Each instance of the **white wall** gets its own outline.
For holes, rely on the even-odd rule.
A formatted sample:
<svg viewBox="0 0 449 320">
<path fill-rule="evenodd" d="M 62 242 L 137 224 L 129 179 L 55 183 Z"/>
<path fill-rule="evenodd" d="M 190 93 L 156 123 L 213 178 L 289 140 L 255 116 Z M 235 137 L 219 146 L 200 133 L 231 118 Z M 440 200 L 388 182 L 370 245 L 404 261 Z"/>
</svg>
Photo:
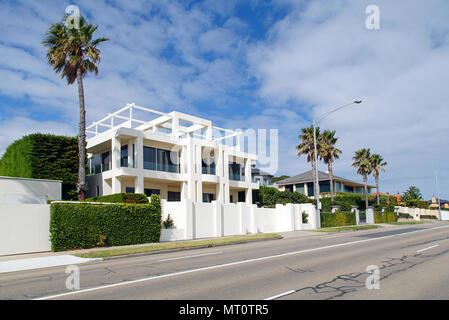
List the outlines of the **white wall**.
<svg viewBox="0 0 449 320">
<path fill-rule="evenodd" d="M 50 222 L 50 206 L 45 204 L 0 204 L 0 255 L 27 253 L 49 251 L 51 250 L 49 226 Z"/>
<path fill-rule="evenodd" d="M 33 179 L 26 178 L 6 177 L 0 177 L 0 204 L 36 203 L 46 204 L 46 200 L 61 200 L 62 182 L 55 180 Z"/>
<path fill-rule="evenodd" d="M 223 235 L 226 236 L 234 235 L 238 235 L 242 234 L 241 229 L 242 221 L 242 217 L 239 211 L 239 205 L 232 203 L 228 204 L 224 204 L 222 213 L 223 221 Z M 245 230 L 244 234 L 246 234 L 246 227 Z"/>
</svg>

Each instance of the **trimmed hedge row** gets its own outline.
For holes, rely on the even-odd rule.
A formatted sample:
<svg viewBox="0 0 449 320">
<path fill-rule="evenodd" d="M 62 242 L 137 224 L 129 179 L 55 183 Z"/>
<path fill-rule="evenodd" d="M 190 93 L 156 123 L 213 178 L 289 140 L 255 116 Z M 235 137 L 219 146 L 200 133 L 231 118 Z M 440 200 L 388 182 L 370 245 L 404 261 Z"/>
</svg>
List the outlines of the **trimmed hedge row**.
<svg viewBox="0 0 449 320">
<path fill-rule="evenodd" d="M 52 251 L 58 251 L 82 248 L 89 248 L 101 246 L 113 246 L 137 244 L 153 242 L 159 242 L 161 229 L 161 210 L 160 199 L 158 195 L 151 195 L 151 204 L 113 204 L 109 205 L 75 204 L 56 203 L 51 205 L 50 216 L 50 236 Z"/>
<path fill-rule="evenodd" d="M 341 212 L 337 210 L 333 213 L 321 212 L 320 216 L 321 216 L 321 228 L 330 227 L 345 226 L 352 225 L 356 225 L 356 217 L 355 213 L 349 213 Z"/>
<path fill-rule="evenodd" d="M 429 215 L 421 215 L 420 218 L 427 219 L 438 219 L 438 218 L 437 216 Z"/>
<path fill-rule="evenodd" d="M 385 212 L 383 213 L 379 212 L 375 212 L 374 215 L 374 222 L 376 223 L 380 223 L 397 222 L 398 218 L 397 214 L 394 212 Z"/>
<path fill-rule="evenodd" d="M 77 200 L 76 184 L 78 179 L 78 139 L 74 137 L 59 136 L 48 134 L 42 134 L 38 133 L 25 136 L 9 145 L 0 160 L 0 176 L 6 176 L 41 179 L 62 180 L 62 199 L 69 200 Z"/>
<path fill-rule="evenodd" d="M 93 202 L 99 202 L 120 203 L 143 203 L 141 204 L 149 203 L 147 196 L 145 194 L 127 193 L 118 193 L 116 194 L 109 195 L 103 196 L 99 196 L 88 198 L 84 201 Z"/>
<path fill-rule="evenodd" d="M 297 192 L 284 191 L 280 191 L 276 188 L 272 187 L 260 186 L 258 193 L 256 195 L 255 201 L 260 203 L 261 206 L 266 207 L 273 207 L 277 204 L 296 203 L 296 204 L 303 203 L 310 203 L 311 201 L 307 196 L 301 193 Z"/>
<path fill-rule="evenodd" d="M 415 199 L 413 200 L 409 200 L 404 202 L 406 203 L 404 204 L 406 207 L 417 208 L 426 209 L 430 206 L 429 205 L 428 201 Z"/>
</svg>

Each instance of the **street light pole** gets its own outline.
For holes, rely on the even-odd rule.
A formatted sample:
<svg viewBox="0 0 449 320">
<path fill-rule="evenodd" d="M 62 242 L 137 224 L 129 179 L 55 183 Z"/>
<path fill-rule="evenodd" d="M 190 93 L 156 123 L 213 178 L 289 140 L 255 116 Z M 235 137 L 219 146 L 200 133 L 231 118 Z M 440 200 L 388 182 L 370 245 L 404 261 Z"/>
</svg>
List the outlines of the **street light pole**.
<svg viewBox="0 0 449 320">
<path fill-rule="evenodd" d="M 314 189 L 315 197 L 317 201 L 317 213 L 320 214 L 321 207 L 320 196 L 319 181 L 318 172 L 317 151 L 316 124 L 318 123 L 326 117 L 331 114 L 341 109 L 349 106 L 355 104 L 359 104 L 363 101 L 359 100 L 350 103 L 336 108 L 319 116 L 319 117 L 313 119 L 313 123 L 314 145 L 314 152 L 315 170 L 315 174 Z"/>
</svg>

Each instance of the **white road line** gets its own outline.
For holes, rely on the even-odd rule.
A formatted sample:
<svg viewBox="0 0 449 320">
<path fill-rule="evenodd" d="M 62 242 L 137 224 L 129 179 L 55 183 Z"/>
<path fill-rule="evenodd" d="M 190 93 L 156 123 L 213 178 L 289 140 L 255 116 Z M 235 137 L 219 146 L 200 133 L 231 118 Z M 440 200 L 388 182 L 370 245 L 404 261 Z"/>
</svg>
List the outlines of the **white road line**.
<svg viewBox="0 0 449 320">
<path fill-rule="evenodd" d="M 434 245 L 432 246 L 418 250 L 417 249 L 418 254 L 420 252 L 422 252 L 429 249 L 439 246 L 440 245 Z"/>
<path fill-rule="evenodd" d="M 308 249 L 297 251 L 251 259 L 217 265 L 188 270 L 174 273 L 156 276 L 129 281 L 120 282 L 118 283 L 79 290 L 38 298 L 32 300 L 44 300 L 66 296 L 84 293 L 115 287 L 123 286 L 136 283 L 158 279 L 167 278 L 196 272 L 209 270 L 231 266 L 243 264 L 257 261 L 261 261 L 271 259 L 287 256 L 322 250 L 332 248 L 367 242 L 382 239 L 425 231 L 445 228 L 449 228 L 449 226 L 440 226 L 442 227 L 429 228 L 386 236 L 382 237 L 366 239 L 332 245 L 321 247 Z"/>
<path fill-rule="evenodd" d="M 190 258 L 199 257 L 213 255 L 220 254 L 223 252 L 215 252 L 213 253 L 200 254 L 196 255 L 184 256 L 172 258 L 158 260 L 158 262 L 170 261 L 175 260 L 185 259 Z"/>
<path fill-rule="evenodd" d="M 284 296 L 291 294 L 295 292 L 294 290 L 289 290 L 291 291 L 287 291 L 283 293 L 277 295 L 264 299 L 265 300 L 273 300 L 278 298 Z"/>
</svg>

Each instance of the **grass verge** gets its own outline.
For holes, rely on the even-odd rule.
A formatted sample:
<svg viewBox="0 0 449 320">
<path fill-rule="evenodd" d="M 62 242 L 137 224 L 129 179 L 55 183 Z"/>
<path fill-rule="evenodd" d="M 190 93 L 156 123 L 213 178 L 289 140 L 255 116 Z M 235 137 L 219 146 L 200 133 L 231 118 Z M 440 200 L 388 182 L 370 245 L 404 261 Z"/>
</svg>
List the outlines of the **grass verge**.
<svg viewBox="0 0 449 320">
<path fill-rule="evenodd" d="M 351 226 L 333 227 L 325 228 L 313 230 L 311 231 L 322 232 L 338 232 L 351 230 L 352 231 L 380 228 L 382 226 L 376 225 L 364 225 L 362 226 Z"/>
<path fill-rule="evenodd" d="M 283 237 L 278 234 L 254 234 L 256 235 L 237 236 L 213 239 L 189 241 L 169 243 L 160 243 L 150 244 L 147 246 L 120 248 L 97 250 L 84 253 L 76 254 L 76 256 L 86 258 L 105 258 L 115 256 L 160 251 L 195 248 L 208 247 L 223 245 L 240 243 L 260 240 L 279 239 Z"/>
<path fill-rule="evenodd" d="M 404 221 L 400 222 L 391 222 L 387 224 L 396 225 L 401 225 L 416 224 L 431 223 L 434 221 Z"/>
</svg>

